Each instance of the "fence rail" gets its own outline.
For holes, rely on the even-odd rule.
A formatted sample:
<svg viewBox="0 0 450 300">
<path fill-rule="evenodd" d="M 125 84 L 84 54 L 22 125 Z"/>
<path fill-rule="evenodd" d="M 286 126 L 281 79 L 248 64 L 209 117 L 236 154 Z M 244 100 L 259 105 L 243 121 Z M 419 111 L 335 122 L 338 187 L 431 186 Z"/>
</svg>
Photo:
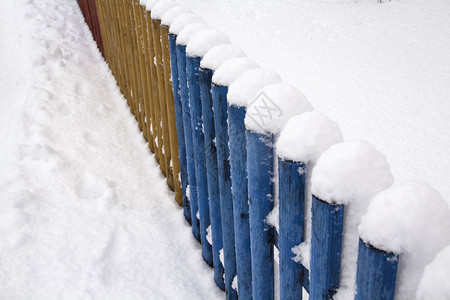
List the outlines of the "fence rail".
<svg viewBox="0 0 450 300">
<path fill-rule="evenodd" d="M 175 191 L 175 199 L 184 209 L 184 216 L 192 226 L 192 234 L 202 245 L 202 255 L 206 263 L 214 268 L 214 279 L 218 287 L 226 292 L 226 299 L 274 299 L 275 288 L 274 269 L 274 246 L 279 250 L 280 299 L 301 299 L 304 292 L 309 293 L 310 299 L 332 299 L 339 288 L 340 283 L 344 228 L 344 221 L 347 205 L 334 203 L 308 193 L 309 162 L 286 159 L 277 155 L 274 145 L 278 136 L 270 133 L 259 133 L 248 129 L 244 121 L 249 107 L 229 102 L 229 85 L 217 84 L 213 79 L 215 70 L 201 67 L 202 56 L 188 56 L 186 44 L 176 42 L 178 34 L 169 32 L 169 26 L 163 25 L 159 16 L 152 16 L 152 10 L 157 8 L 156 0 L 146 5 L 136 0 L 78 0 L 80 7 L 98 46 L 107 61 L 149 147 L 154 154 L 170 188 Z M 356 281 L 357 299 L 394 299 L 399 255 L 378 249 L 359 239 Z M 294 249 L 308 240 L 310 235 L 310 264 L 303 264 L 297 259 Z M 276 196 L 279 202 L 279 228 L 275 228 L 266 220 L 274 207 Z M 266 75 L 267 84 L 278 81 Z M 308 209 L 311 209 L 311 218 L 308 222 Z M 172 6 L 166 3 L 166 11 Z M 308 225 L 311 233 L 307 233 Z"/>
</svg>

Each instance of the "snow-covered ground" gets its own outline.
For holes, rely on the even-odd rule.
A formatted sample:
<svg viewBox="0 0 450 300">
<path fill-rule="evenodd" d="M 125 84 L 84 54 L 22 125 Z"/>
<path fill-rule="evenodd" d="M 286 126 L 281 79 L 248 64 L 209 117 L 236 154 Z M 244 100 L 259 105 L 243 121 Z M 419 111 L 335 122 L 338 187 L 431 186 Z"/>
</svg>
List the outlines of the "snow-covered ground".
<svg viewBox="0 0 450 300">
<path fill-rule="evenodd" d="M 214 299 L 225 297 L 214 284 L 213 271 L 202 261 L 200 248 L 165 182 L 154 158 L 150 153 L 126 104 L 94 43 L 75 0 L 8 0 L 0 2 L 0 271 L 0 299 Z"/>
<path fill-rule="evenodd" d="M 446 0 L 394 0 L 380 4 L 375 0 L 247 0 L 187 0 L 180 2 L 200 15 L 209 24 L 228 34 L 233 43 L 242 48 L 248 56 L 264 67 L 271 68 L 278 72 L 284 81 L 301 89 L 316 110 L 323 112 L 339 124 L 346 139 L 364 138 L 373 143 L 388 159 L 397 184 L 416 179 L 428 181 L 450 202 L 450 189 L 448 173 L 450 166 L 450 83 L 450 2 Z"/>
</svg>

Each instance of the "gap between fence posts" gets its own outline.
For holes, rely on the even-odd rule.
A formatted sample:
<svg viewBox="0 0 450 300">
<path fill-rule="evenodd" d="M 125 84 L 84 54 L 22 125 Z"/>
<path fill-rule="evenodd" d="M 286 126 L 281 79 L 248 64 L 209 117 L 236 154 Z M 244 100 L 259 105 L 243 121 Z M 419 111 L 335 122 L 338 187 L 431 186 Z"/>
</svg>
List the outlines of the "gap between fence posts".
<svg viewBox="0 0 450 300">
<path fill-rule="evenodd" d="M 289 161 L 278 158 L 279 178 L 279 228 L 278 241 L 279 259 L 280 281 L 280 299 L 302 299 L 302 288 L 304 284 L 306 274 L 306 270 L 300 262 L 294 261 L 295 256 L 291 249 L 304 241 L 305 192 L 305 187 L 306 165 L 302 162 Z"/>
<path fill-rule="evenodd" d="M 357 276 L 356 278 L 357 292 L 354 300 L 377 299 L 390 300 L 394 299 L 395 287 L 399 256 L 395 254 L 385 252 L 365 243 L 360 238 L 359 243 L 357 266 Z"/>
<path fill-rule="evenodd" d="M 183 110 L 181 100 L 181 95 L 178 68 L 176 49 L 176 36 L 172 34 L 169 34 L 170 59 L 171 65 L 172 79 L 173 83 L 172 84 L 174 99 L 174 104 L 176 124 L 178 143 L 178 152 L 180 164 L 180 172 L 181 182 L 182 198 L 184 210 L 184 215 L 187 221 L 192 224 L 190 204 L 186 194 L 188 183 L 187 161 L 186 152 L 186 144 L 184 135 Z"/>
<path fill-rule="evenodd" d="M 311 247 L 310 282 L 310 299 L 331 299 L 336 292 L 339 286 L 341 259 L 344 212 L 344 205 L 340 205 L 330 204 L 319 199 L 313 195 L 312 198 L 312 224 Z"/>
<path fill-rule="evenodd" d="M 230 151 L 230 160 L 234 216 L 235 244 L 238 286 L 239 294 L 239 299 L 252 299 L 252 270 L 250 240 L 249 207 L 247 172 L 247 155 L 245 129 L 244 121 L 246 113 L 246 108 L 233 105 L 228 106 L 228 128 Z M 224 98 L 225 103 L 227 98 L 228 87 L 213 87 L 213 93 L 217 89 L 222 89 L 217 94 Z"/>
<path fill-rule="evenodd" d="M 274 237 L 273 228 L 266 222 L 266 218 L 273 208 L 273 139 L 273 134 L 262 134 L 246 130 L 248 169 L 248 181 L 250 225 L 252 276 L 252 290 L 253 298 L 258 299 L 274 299 L 274 267 L 273 244 Z"/>
<path fill-rule="evenodd" d="M 218 171 L 217 150 L 216 146 L 217 142 L 216 133 L 214 125 L 214 116 L 211 89 L 211 85 L 213 70 L 200 68 L 199 71 L 199 77 L 201 97 L 205 147 L 206 168 L 208 188 L 212 242 L 215 283 L 223 290 L 228 290 L 228 286 L 224 283 L 224 267 L 220 259 L 220 250 L 224 248 L 223 243 L 221 210 L 221 206 L 219 186 L 219 181 L 220 175 Z"/>
<path fill-rule="evenodd" d="M 228 89 L 220 86 L 212 85 L 211 89 L 212 93 L 212 102 L 214 110 L 214 122 L 216 137 L 217 161 L 220 191 L 220 201 L 222 224 L 225 271 L 225 283 L 227 295 L 227 299 L 237 299 L 237 291 L 232 288 L 232 283 L 237 273 L 236 266 L 235 235 L 234 225 L 233 204 L 231 181 L 230 159 L 229 140 L 227 124 L 228 119 L 226 94 Z"/>
<path fill-rule="evenodd" d="M 189 188 L 190 205 L 191 209 L 192 231 L 194 236 L 199 242 L 201 241 L 200 232 L 200 221 L 197 216 L 198 210 L 197 181 L 196 177 L 195 164 L 193 138 L 193 133 L 191 127 L 191 117 L 189 103 L 189 95 L 187 75 L 186 56 L 186 45 L 176 44 L 176 49 L 179 79 L 182 110 L 184 129 L 184 133 L 186 149 L 187 165 Z"/>
</svg>

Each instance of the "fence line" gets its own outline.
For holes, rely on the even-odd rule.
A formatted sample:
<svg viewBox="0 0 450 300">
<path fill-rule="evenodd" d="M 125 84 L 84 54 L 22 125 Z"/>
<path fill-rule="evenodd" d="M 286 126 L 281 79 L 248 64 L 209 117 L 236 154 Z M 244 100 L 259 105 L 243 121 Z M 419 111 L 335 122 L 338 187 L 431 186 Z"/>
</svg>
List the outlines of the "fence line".
<svg viewBox="0 0 450 300">
<path fill-rule="evenodd" d="M 167 180 L 168 186 L 175 191 L 175 200 L 184 207 L 185 219 L 192 224 L 192 234 L 202 245 L 202 255 L 206 263 L 214 268 L 214 279 L 218 287 L 226 291 L 226 299 L 274 299 L 274 246 L 279 249 L 280 285 L 280 299 L 301 299 L 304 288 L 312 299 L 332 299 L 339 286 L 345 204 L 331 204 L 312 196 L 312 211 L 311 264 L 309 269 L 293 259 L 293 248 L 305 241 L 305 175 L 308 162 L 287 160 L 278 157 L 274 151 L 275 135 L 261 134 L 245 128 L 246 107 L 227 104 L 228 87 L 211 81 L 215 70 L 199 67 L 202 57 L 186 55 L 186 45 L 177 43 L 177 34 L 169 33 L 169 27 L 162 24 L 160 19 L 152 17 L 151 12 L 137 0 L 78 0 L 80 7 L 98 45 L 111 69 L 136 121 Z M 360 240 L 357 275 L 357 299 L 393 299 L 394 295 L 398 256 L 375 248 Z M 273 173 L 278 170 L 279 198 L 279 234 L 265 221 L 273 208 L 274 188 Z"/>
</svg>

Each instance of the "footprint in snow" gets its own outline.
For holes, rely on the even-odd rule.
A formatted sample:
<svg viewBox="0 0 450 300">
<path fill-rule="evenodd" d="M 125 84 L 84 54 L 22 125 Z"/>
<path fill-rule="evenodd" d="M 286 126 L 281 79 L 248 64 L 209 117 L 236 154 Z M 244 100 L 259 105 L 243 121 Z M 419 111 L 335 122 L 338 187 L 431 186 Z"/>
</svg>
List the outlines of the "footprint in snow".
<svg viewBox="0 0 450 300">
<path fill-rule="evenodd" d="M 79 198 L 88 201 L 86 204 L 90 206 L 95 205 L 97 209 L 102 211 L 109 210 L 117 203 L 117 196 L 114 187 L 115 187 L 115 183 L 104 178 L 98 176 L 86 170 L 82 175 L 80 175 L 75 185 L 75 192 Z"/>
</svg>

